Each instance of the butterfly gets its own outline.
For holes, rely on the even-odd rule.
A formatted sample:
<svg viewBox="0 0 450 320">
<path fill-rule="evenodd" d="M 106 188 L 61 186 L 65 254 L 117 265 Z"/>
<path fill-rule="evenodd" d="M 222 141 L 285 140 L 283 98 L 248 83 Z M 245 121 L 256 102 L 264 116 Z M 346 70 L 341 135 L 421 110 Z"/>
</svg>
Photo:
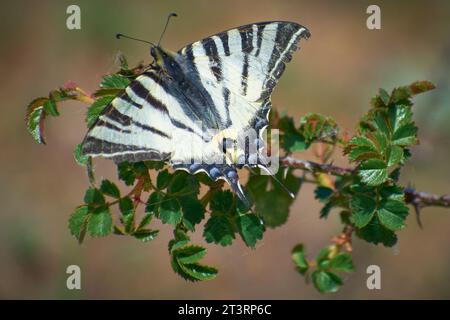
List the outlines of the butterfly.
<svg viewBox="0 0 450 320">
<path fill-rule="evenodd" d="M 294 22 L 270 21 L 245 25 L 222 32 L 190 44 L 175 52 L 164 49 L 159 45 L 151 45 L 150 53 L 154 60 L 150 67 L 137 77 L 119 94 L 109 104 L 88 131 L 82 145 L 82 154 L 93 157 L 101 156 L 112 159 L 117 163 L 126 161 L 133 162 L 149 160 L 165 161 L 175 170 L 184 170 L 192 174 L 204 171 L 212 180 L 224 179 L 243 202 L 248 203 L 239 181 L 237 170 L 244 166 L 261 168 L 269 171 L 268 161 L 261 151 L 265 146 L 262 134 L 268 125 L 268 118 L 271 107 L 271 94 L 302 38 L 308 39 L 310 35 L 308 29 Z"/>
</svg>

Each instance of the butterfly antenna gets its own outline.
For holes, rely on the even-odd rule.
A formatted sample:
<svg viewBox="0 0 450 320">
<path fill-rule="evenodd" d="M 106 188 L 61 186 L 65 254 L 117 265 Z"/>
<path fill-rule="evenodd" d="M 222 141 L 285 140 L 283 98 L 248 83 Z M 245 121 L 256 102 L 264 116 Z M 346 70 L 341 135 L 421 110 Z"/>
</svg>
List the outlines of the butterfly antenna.
<svg viewBox="0 0 450 320">
<path fill-rule="evenodd" d="M 121 33 L 117 33 L 116 36 L 117 39 L 125 38 L 137 41 L 142 42 L 149 44 L 153 46 L 157 46 L 155 44 L 149 41 L 136 38 L 125 35 Z"/>
<path fill-rule="evenodd" d="M 295 195 L 283 184 L 269 168 L 264 165 L 258 165 L 258 167 L 262 169 L 270 175 L 280 186 L 285 192 L 289 194 L 290 197 L 294 199 L 295 197 Z"/>
<path fill-rule="evenodd" d="M 157 46 L 159 46 L 163 37 L 168 26 L 169 22 L 172 17 L 176 17 L 179 16 L 175 13 L 170 13 L 167 18 L 165 26 L 162 32 L 159 40 Z"/>
</svg>

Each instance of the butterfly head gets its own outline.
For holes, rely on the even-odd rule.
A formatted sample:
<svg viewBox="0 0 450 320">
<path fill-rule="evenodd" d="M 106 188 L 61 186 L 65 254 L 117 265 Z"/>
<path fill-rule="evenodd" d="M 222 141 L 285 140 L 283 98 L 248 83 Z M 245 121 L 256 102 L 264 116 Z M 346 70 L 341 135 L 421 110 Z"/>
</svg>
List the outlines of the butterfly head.
<svg viewBox="0 0 450 320">
<path fill-rule="evenodd" d="M 170 74 L 178 67 L 178 63 L 175 60 L 176 53 L 170 51 L 162 48 L 159 46 L 152 46 L 150 50 L 150 54 L 154 59 L 155 64 L 163 70 L 168 71 L 169 75 Z"/>
</svg>

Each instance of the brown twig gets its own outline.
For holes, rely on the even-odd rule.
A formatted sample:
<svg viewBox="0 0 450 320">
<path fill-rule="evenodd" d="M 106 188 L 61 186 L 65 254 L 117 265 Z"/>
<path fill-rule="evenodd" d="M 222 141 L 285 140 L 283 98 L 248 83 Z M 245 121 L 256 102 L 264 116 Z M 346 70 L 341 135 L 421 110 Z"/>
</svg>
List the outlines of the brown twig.
<svg viewBox="0 0 450 320">
<path fill-rule="evenodd" d="M 280 160 L 280 164 L 285 167 L 300 169 L 316 173 L 318 172 L 325 173 L 337 176 L 344 176 L 354 174 L 356 169 L 340 167 L 330 164 L 323 164 L 306 160 L 297 159 L 292 157 L 285 157 Z M 420 209 L 431 206 L 443 207 L 450 208 L 450 195 L 438 195 L 417 191 L 411 188 L 405 188 L 404 190 L 406 203 L 413 205 L 417 212 L 420 212 Z"/>
</svg>

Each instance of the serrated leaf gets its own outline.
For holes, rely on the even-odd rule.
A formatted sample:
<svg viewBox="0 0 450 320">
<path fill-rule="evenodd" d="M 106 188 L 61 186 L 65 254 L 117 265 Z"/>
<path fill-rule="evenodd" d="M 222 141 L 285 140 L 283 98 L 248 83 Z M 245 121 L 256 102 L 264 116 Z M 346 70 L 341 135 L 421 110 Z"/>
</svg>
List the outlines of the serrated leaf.
<svg viewBox="0 0 450 320">
<path fill-rule="evenodd" d="M 118 175 L 120 180 L 124 181 L 126 185 L 130 186 L 133 185 L 136 178 L 136 174 L 134 170 L 134 168 L 132 164 L 128 162 L 123 162 L 119 164 L 118 165 Z"/>
<path fill-rule="evenodd" d="M 293 152 L 302 151 L 306 150 L 309 146 L 306 142 L 304 138 L 297 129 L 295 125 L 292 117 L 285 116 L 278 121 L 278 128 L 283 134 L 281 137 L 281 143 L 283 148 L 288 152 Z"/>
<path fill-rule="evenodd" d="M 323 293 L 330 292 L 336 292 L 342 284 L 342 281 L 340 277 L 335 274 L 331 272 L 323 271 L 319 271 L 317 270 L 312 273 L 312 280 L 314 285 L 319 291 Z"/>
<path fill-rule="evenodd" d="M 145 214 L 138 226 L 138 230 L 142 229 L 150 223 L 153 217 L 153 215 L 152 213 L 148 213 L 146 214 Z"/>
<path fill-rule="evenodd" d="M 238 228 L 240 234 L 243 240 L 247 246 L 254 248 L 256 244 L 257 240 L 262 239 L 265 228 L 262 222 L 256 215 L 252 214 L 247 214 L 236 217 L 236 224 Z"/>
<path fill-rule="evenodd" d="M 111 96 L 106 96 L 104 97 L 98 98 L 98 99 L 94 101 L 88 109 L 86 114 L 86 118 L 85 120 L 89 129 L 94 124 L 107 105 L 115 98 Z"/>
<path fill-rule="evenodd" d="M 87 156 L 82 155 L 82 142 L 75 147 L 74 153 L 74 157 L 76 161 L 79 165 L 84 166 L 87 164 L 89 157 Z"/>
<path fill-rule="evenodd" d="M 205 210 L 203 206 L 200 201 L 196 197 L 186 196 L 184 197 L 180 197 L 179 200 L 182 208 L 183 214 L 183 223 L 188 229 L 193 231 L 196 224 L 200 223 L 203 219 L 205 215 Z"/>
<path fill-rule="evenodd" d="M 159 173 L 157 177 L 157 188 L 160 189 L 165 189 L 169 184 L 171 180 L 172 176 L 173 175 L 169 173 L 167 169 L 164 170 L 160 172 Z"/>
<path fill-rule="evenodd" d="M 305 256 L 304 247 L 302 244 L 299 244 L 293 248 L 291 255 L 291 257 L 295 265 L 298 272 L 303 275 L 304 274 L 308 271 L 309 267 L 308 261 L 307 260 Z"/>
<path fill-rule="evenodd" d="M 106 179 L 101 182 L 100 191 L 104 194 L 110 196 L 114 198 L 120 198 L 120 192 L 117 186 L 112 182 Z"/>
<path fill-rule="evenodd" d="M 122 214 L 125 215 L 133 214 L 135 210 L 133 200 L 128 196 L 124 197 L 119 200 L 119 208 Z"/>
<path fill-rule="evenodd" d="M 31 134 L 35 141 L 36 141 L 40 144 L 45 144 L 44 135 L 43 137 L 44 131 L 44 125 L 45 113 L 43 105 L 32 109 L 27 116 L 27 128 L 29 133 Z"/>
<path fill-rule="evenodd" d="M 226 213 L 230 212 L 233 208 L 233 194 L 228 190 L 219 190 L 214 193 L 211 199 L 209 206 L 211 211 Z"/>
<path fill-rule="evenodd" d="M 353 272 L 355 269 L 353 264 L 351 255 L 348 253 L 339 253 L 334 257 L 330 260 L 330 264 L 329 266 L 331 270 L 341 272 Z"/>
<path fill-rule="evenodd" d="M 403 158 L 403 150 L 401 147 L 397 146 L 390 146 L 387 151 L 387 164 L 389 167 L 397 164 L 400 163 Z"/>
<path fill-rule="evenodd" d="M 217 276 L 218 270 L 212 267 L 198 264 L 181 264 L 180 262 L 179 266 L 180 264 L 181 269 L 191 277 L 196 280 L 201 281 L 211 280 L 213 279 Z"/>
<path fill-rule="evenodd" d="M 376 201 L 372 197 L 364 195 L 354 195 L 350 202 L 351 213 L 352 212 L 350 219 L 357 227 L 362 227 L 368 224 L 372 219 L 375 213 L 376 207 Z"/>
<path fill-rule="evenodd" d="M 231 223 L 227 217 L 223 216 L 213 216 L 208 219 L 205 225 L 203 235 L 205 239 L 208 243 L 212 243 L 219 244 L 223 246 L 231 245 L 235 237 L 233 227 Z"/>
<path fill-rule="evenodd" d="M 58 112 L 56 104 L 53 100 L 49 99 L 48 100 L 44 102 L 43 106 L 47 114 L 55 117 L 58 116 L 59 116 L 59 112 Z"/>
<path fill-rule="evenodd" d="M 81 242 L 85 232 L 87 225 L 89 211 L 87 206 L 83 205 L 76 208 L 74 212 L 71 215 L 69 219 L 69 227 L 70 233 L 74 236 Z"/>
<path fill-rule="evenodd" d="M 152 240 L 158 235 L 159 231 L 159 230 L 140 229 L 133 233 L 133 235 L 135 238 L 144 242 L 147 242 Z"/>
<path fill-rule="evenodd" d="M 181 223 L 182 215 L 181 207 L 177 199 L 168 197 L 166 196 L 162 201 L 161 205 L 160 206 L 160 212 L 159 217 L 164 224 L 170 224 L 176 226 L 180 221 Z"/>
<path fill-rule="evenodd" d="M 300 120 L 300 124 L 299 131 L 301 135 L 304 139 L 307 145 L 309 145 L 314 142 L 318 140 L 322 140 L 328 138 L 333 141 L 337 135 L 338 131 L 338 127 L 334 120 L 328 117 L 318 114 L 310 113 L 303 116 Z"/>
<path fill-rule="evenodd" d="M 190 195 L 197 195 L 199 192 L 199 183 L 197 179 L 192 175 L 188 174 L 187 172 L 181 171 L 177 171 L 174 175 L 168 188 L 167 189 L 170 194 L 185 195 L 183 196 Z"/>
<path fill-rule="evenodd" d="M 108 209 L 104 207 L 104 209 L 98 212 L 93 213 L 90 217 L 88 222 L 87 229 L 89 233 L 92 237 L 101 237 L 106 236 L 111 233 L 113 222 L 112 217 Z"/>
<path fill-rule="evenodd" d="M 114 88 L 125 89 L 130 83 L 129 79 L 119 74 L 111 74 L 113 75 L 108 75 L 104 76 L 100 85 L 101 88 Z"/>
<path fill-rule="evenodd" d="M 380 184 L 386 181 L 388 177 L 387 167 L 385 162 L 381 160 L 375 159 L 370 159 L 361 163 L 358 168 L 358 173 L 361 178 L 362 182 L 370 186 L 375 186 Z"/>
<path fill-rule="evenodd" d="M 127 214 L 120 217 L 120 219 L 121 221 L 124 226 L 124 230 L 126 234 L 134 233 L 134 218 L 135 218 L 133 214 Z"/>
<path fill-rule="evenodd" d="M 392 143 L 393 145 L 402 146 L 410 146 L 415 145 L 418 143 L 417 136 L 417 128 L 413 123 L 409 123 L 409 124 L 404 125 L 397 129 L 394 133 L 392 139 Z"/>
<path fill-rule="evenodd" d="M 206 249 L 200 246 L 194 245 L 190 245 L 174 251 L 172 253 L 176 258 L 180 264 L 188 264 L 195 263 L 202 259 L 205 255 L 206 253 Z"/>
<path fill-rule="evenodd" d="M 404 222 L 409 210 L 402 201 L 394 200 L 389 199 L 382 202 L 378 211 L 378 217 L 382 225 L 388 229 L 394 231 L 401 230 L 404 226 Z"/>
<path fill-rule="evenodd" d="M 99 206 L 105 204 L 105 199 L 101 191 L 98 189 L 90 187 L 87 190 L 84 197 L 84 202 L 87 204 Z"/>
<path fill-rule="evenodd" d="M 389 103 L 390 96 L 389 96 L 388 92 L 384 89 L 380 88 L 379 91 L 379 96 L 381 100 L 384 104 L 384 105 L 388 105 Z"/>
<path fill-rule="evenodd" d="M 156 214 L 161 203 L 163 198 L 163 195 L 157 192 L 153 192 L 149 197 L 146 204 L 145 212 Z"/>
<path fill-rule="evenodd" d="M 394 245 L 397 241 L 397 237 L 396 237 L 395 233 L 381 225 L 378 218 L 376 217 L 367 225 L 363 228 L 357 230 L 357 236 L 371 243 L 377 244 L 381 243 L 386 246 L 390 247 Z"/>
</svg>

